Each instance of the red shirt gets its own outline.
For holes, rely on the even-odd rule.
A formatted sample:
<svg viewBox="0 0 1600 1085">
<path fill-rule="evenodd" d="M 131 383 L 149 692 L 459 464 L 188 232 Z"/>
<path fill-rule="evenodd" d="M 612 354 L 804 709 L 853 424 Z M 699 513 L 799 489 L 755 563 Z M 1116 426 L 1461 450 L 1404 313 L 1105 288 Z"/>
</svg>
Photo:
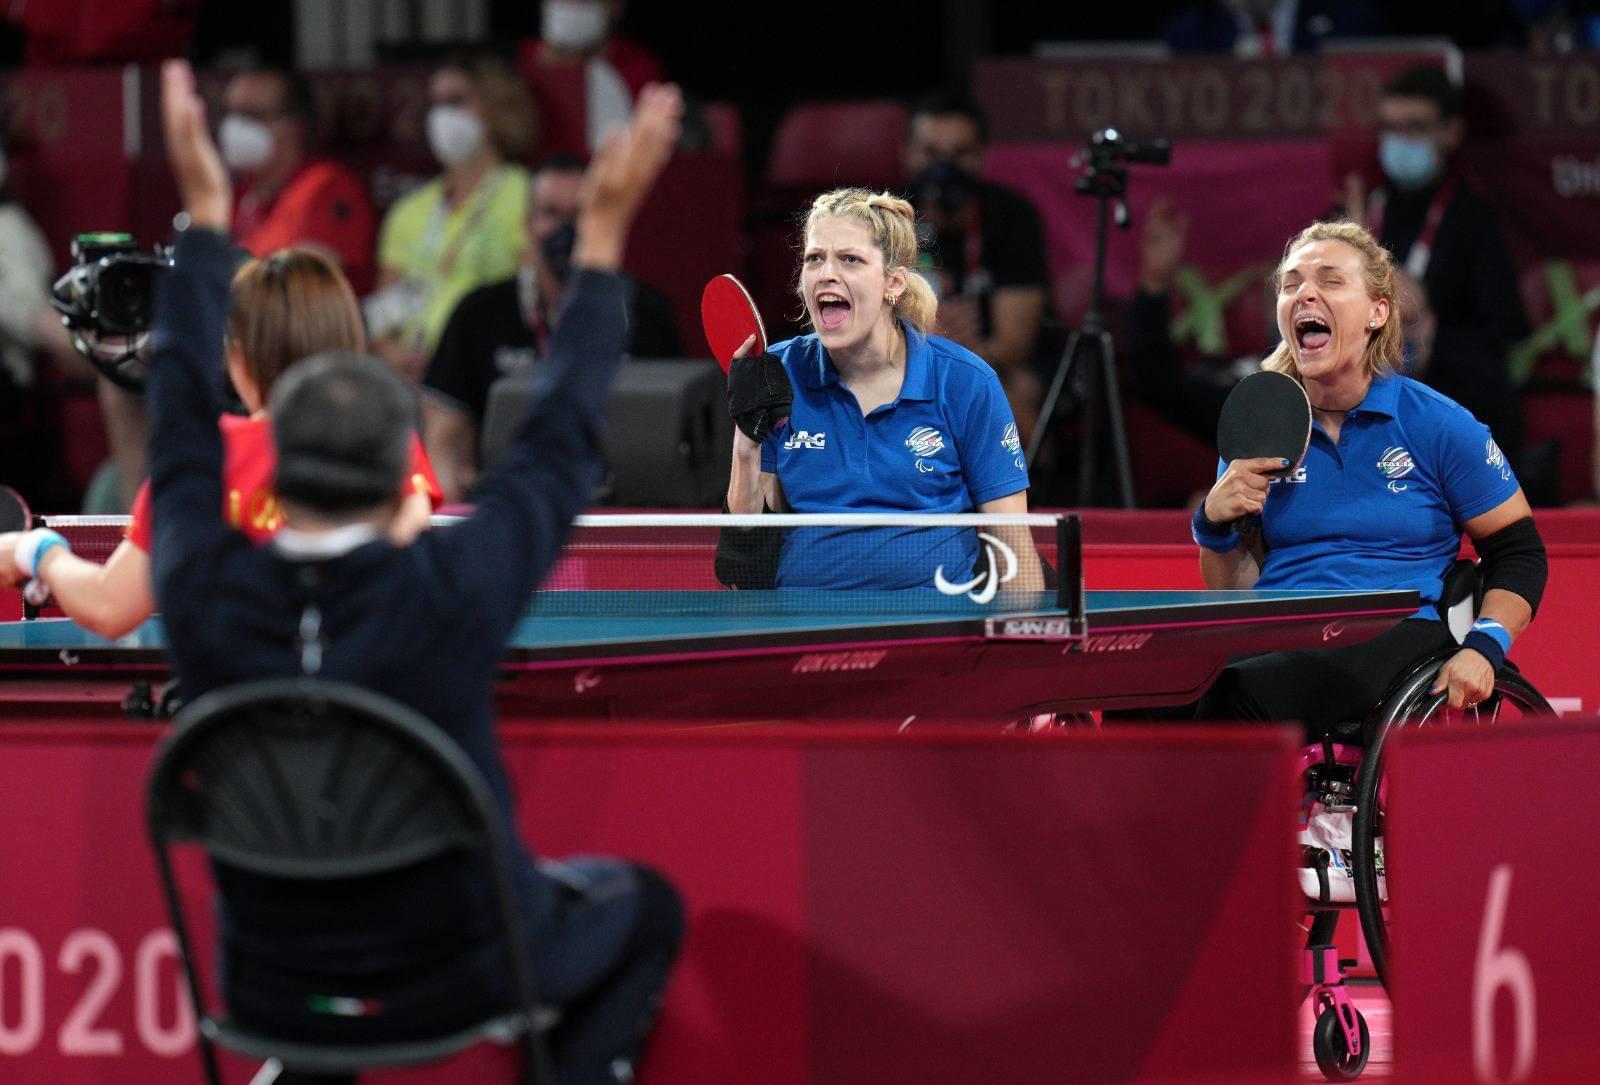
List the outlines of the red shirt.
<svg viewBox="0 0 1600 1085">
<path fill-rule="evenodd" d="M 239 196 L 234 217 L 234 233 L 240 244 L 258 258 L 295 244 L 322 248 L 337 258 L 358 297 L 373 287 L 376 221 L 367 191 L 358 178 L 344 166 L 328 161 L 316 161 L 305 164 L 270 202 L 259 201 L 247 189 Z"/>
<path fill-rule="evenodd" d="M 258 544 L 269 540 L 282 525 L 282 512 L 277 498 L 271 489 L 276 460 L 269 417 L 246 418 L 226 414 L 219 419 L 224 445 L 224 487 L 223 514 L 227 523 Z M 413 433 L 411 474 L 403 489 L 408 494 L 413 492 L 427 495 L 435 509 L 442 502 L 442 491 L 419 438 Z M 148 554 L 151 541 L 151 490 L 147 480 L 137 493 L 125 537 Z"/>
</svg>

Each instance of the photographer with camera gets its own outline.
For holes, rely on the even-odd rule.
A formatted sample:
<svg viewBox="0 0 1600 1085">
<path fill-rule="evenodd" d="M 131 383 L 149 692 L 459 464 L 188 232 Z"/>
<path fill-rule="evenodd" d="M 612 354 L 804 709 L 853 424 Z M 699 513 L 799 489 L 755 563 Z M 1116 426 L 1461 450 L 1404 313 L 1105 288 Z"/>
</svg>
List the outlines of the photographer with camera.
<svg viewBox="0 0 1600 1085">
<path fill-rule="evenodd" d="M 1040 215 L 1022 193 L 983 179 L 988 139 L 987 119 L 977 104 L 961 94 L 943 94 L 921 100 L 911 110 L 904 156 L 911 201 L 923 223 L 924 255 L 918 266 L 934 287 L 940 303 L 934 332 L 959 344 L 985 359 L 999 374 L 1025 444 L 1033 430 L 1043 386 L 1035 367 L 1040 328 L 1047 310 L 1049 275 Z"/>
</svg>

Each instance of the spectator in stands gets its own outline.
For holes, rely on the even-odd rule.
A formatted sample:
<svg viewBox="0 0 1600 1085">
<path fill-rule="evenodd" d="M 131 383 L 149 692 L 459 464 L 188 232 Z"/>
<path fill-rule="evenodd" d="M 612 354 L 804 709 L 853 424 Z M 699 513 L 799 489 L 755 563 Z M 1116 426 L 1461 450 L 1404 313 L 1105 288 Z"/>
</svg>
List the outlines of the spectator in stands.
<svg viewBox="0 0 1600 1085">
<path fill-rule="evenodd" d="M 1248 59 L 1317 51 L 1325 40 L 1379 35 L 1386 31 L 1386 19 L 1372 0 L 1202 0 L 1177 13 L 1164 27 L 1163 37 L 1169 47 L 1176 53 L 1228 53 Z"/>
<path fill-rule="evenodd" d="M 52 252 L 42 232 L 15 195 L 5 148 L 0 144 L 0 463 L 7 464 L 5 482 L 35 492 L 48 481 L 38 475 L 48 458 L 30 443 L 37 437 L 23 428 L 21 410 L 26 392 L 35 385 L 35 362 L 47 359 L 69 374 L 86 375 L 92 372 L 75 351 L 65 327 L 49 301 L 54 272 Z M 98 393 L 113 452 L 113 470 L 126 501 L 142 477 L 144 468 L 142 411 L 136 401 L 105 381 L 99 381 Z"/>
<path fill-rule="evenodd" d="M 540 365 L 560 316 L 564 287 L 570 278 L 572 254 L 582 195 L 585 165 L 577 159 L 554 158 L 534 172 L 527 228 L 529 242 L 516 276 L 477 289 L 465 296 L 452 314 L 424 378 L 423 416 L 425 441 L 447 501 L 462 500 L 478 473 L 478 443 L 491 385 L 502 376 L 530 371 L 547 378 Z M 629 279 L 632 306 L 628 340 L 629 353 L 639 358 L 681 357 L 682 347 L 671 303 L 659 290 Z"/>
<path fill-rule="evenodd" d="M 305 77 L 287 70 L 266 68 L 239 72 L 228 83 L 222 100 L 226 111 L 218 132 L 220 152 L 239 185 L 233 224 L 235 241 L 257 257 L 291 246 L 316 248 L 338 261 L 358 296 L 372 289 L 375 216 L 365 186 L 351 171 L 334 161 L 311 157 L 317 128 L 314 100 Z"/>
<path fill-rule="evenodd" d="M 15 404 L 21 391 L 33 384 L 35 352 L 44 352 L 58 359 L 77 365 L 77 358 L 61 319 L 50 306 L 50 290 L 53 279 L 53 261 L 50 248 L 38 226 L 15 197 L 9 178 L 9 165 L 4 147 L 0 145 L 0 403 Z"/>
<path fill-rule="evenodd" d="M 444 173 L 394 204 L 382 224 L 378 254 L 380 291 L 368 299 L 366 310 L 375 350 L 413 383 L 418 382 L 456 304 L 473 288 L 514 276 L 526 244 L 525 226 L 531 177 L 521 162 L 532 150 L 536 118 L 525 88 L 504 64 L 490 56 L 449 61 L 434 73 L 429 84 L 430 107 L 426 122 L 429 147 L 444 168 Z"/>
<path fill-rule="evenodd" d="M 969 97 L 944 93 L 917 102 L 910 113 L 904 159 L 911 200 L 924 224 L 922 269 L 938 295 L 937 323 L 932 330 L 983 357 L 999 374 L 1026 447 L 1033 429 L 1042 396 L 1042 383 L 1034 365 L 1041 323 L 1046 313 L 1049 277 L 1041 218 L 1027 197 L 1012 189 L 983 179 L 988 139 L 987 117 Z"/>
<path fill-rule="evenodd" d="M 539 95 L 547 113 L 554 112 L 557 104 L 541 92 L 546 85 L 540 74 L 568 69 L 582 75 L 583 131 L 552 123 L 554 140 L 546 145 L 549 151 L 577 155 L 597 149 L 606 132 L 628 121 L 634 100 L 645 85 L 662 80 L 664 73 L 659 61 L 641 45 L 616 33 L 625 6 L 622 0 L 543 0 L 540 37 L 523 41 L 518 58 L 519 68 Z"/>
<path fill-rule="evenodd" d="M 1465 407 L 1488 427 L 1513 460 L 1522 444 L 1520 412 L 1506 363 L 1510 347 L 1530 333 L 1515 268 L 1493 206 L 1463 183 L 1454 160 L 1464 135 L 1461 92 L 1441 66 L 1418 66 L 1401 73 L 1386 90 L 1378 105 L 1380 136 L 1378 155 L 1386 182 L 1369 195 L 1356 174 L 1346 179 L 1345 213 L 1351 220 L 1363 223 L 1394 256 L 1406 291 L 1405 276 L 1419 281 L 1436 321 L 1436 337 L 1422 380 Z"/>
<path fill-rule="evenodd" d="M 1238 358 L 1200 357 L 1185 365 L 1171 333 L 1172 312 L 1171 293 L 1186 250 L 1189 219 L 1168 200 L 1160 197 L 1144 216 L 1140 229 L 1138 275 L 1126 316 L 1127 340 L 1126 352 L 1131 369 L 1131 394 L 1153 409 L 1164 421 L 1206 444 L 1213 444 L 1222 403 L 1241 374 Z M 1243 372 L 1257 368 L 1257 358 L 1248 357 Z"/>
<path fill-rule="evenodd" d="M 1600 48 L 1600 3 L 1595 0 L 1513 0 L 1510 7 L 1522 31 L 1523 47 L 1535 53 L 1562 53 Z"/>
</svg>

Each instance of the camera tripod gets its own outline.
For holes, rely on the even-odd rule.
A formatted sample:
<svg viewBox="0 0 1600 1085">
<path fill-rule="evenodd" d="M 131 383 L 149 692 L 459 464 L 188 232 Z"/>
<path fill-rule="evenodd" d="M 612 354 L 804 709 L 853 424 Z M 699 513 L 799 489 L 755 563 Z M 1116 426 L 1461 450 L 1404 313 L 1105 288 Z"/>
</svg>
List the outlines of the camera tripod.
<svg viewBox="0 0 1600 1085">
<path fill-rule="evenodd" d="M 1126 230 L 1131 222 L 1123 197 L 1128 183 L 1127 161 L 1165 165 L 1170 151 L 1165 139 L 1142 142 L 1124 140 L 1114 128 L 1094 133 L 1081 161 L 1088 167 L 1075 186 L 1077 192 L 1097 199 L 1097 234 L 1091 302 L 1078 327 L 1070 332 L 1043 403 L 1027 453 L 1027 463 L 1035 464 L 1046 434 L 1065 408 L 1062 396 L 1070 379 L 1074 393 L 1066 402 L 1081 406 L 1082 417 L 1077 440 L 1078 483 L 1076 505 L 1092 505 L 1100 450 L 1100 420 L 1106 419 L 1115 466 L 1118 497 L 1123 508 L 1134 508 L 1132 475 L 1111 335 L 1105 326 L 1103 308 L 1108 226 L 1114 212 L 1117 227 Z"/>
</svg>

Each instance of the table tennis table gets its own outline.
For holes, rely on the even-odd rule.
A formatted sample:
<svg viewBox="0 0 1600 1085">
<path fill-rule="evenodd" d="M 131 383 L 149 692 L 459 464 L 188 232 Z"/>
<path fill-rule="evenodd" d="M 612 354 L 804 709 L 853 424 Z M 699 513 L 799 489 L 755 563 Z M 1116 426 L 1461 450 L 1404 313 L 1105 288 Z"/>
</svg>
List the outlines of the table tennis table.
<svg viewBox="0 0 1600 1085">
<path fill-rule="evenodd" d="M 1080 606 L 1061 607 L 1057 593 L 1008 593 L 987 606 L 930 592 L 716 591 L 560 591 L 538 592 L 507 646 L 496 698 L 502 719 L 623 719 L 714 723 L 795 720 L 907 723 L 1012 721 L 1042 713 L 1179 704 L 1198 697 L 1234 653 L 1350 644 L 1370 638 L 1418 610 L 1415 591 L 1089 591 Z M 160 682 L 168 676 L 159 617 L 117 641 L 104 641 L 64 618 L 0 623 L 0 714 L 16 716 L 23 704 L 62 699 L 119 704 L 135 681 Z"/>
</svg>

